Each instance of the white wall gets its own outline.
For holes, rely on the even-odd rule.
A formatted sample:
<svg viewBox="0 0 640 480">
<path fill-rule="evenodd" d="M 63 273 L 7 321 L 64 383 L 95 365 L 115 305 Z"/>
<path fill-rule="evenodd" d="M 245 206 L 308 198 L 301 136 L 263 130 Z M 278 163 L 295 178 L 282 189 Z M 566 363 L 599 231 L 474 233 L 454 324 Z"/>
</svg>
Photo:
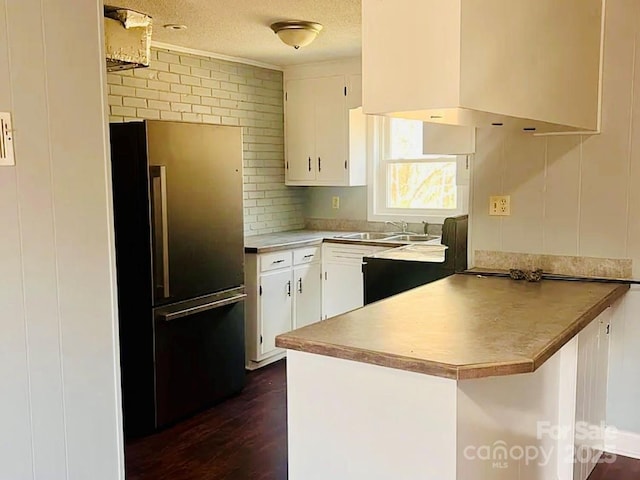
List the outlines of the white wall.
<svg viewBox="0 0 640 480">
<path fill-rule="evenodd" d="M 362 220 L 367 221 L 367 187 L 362 186 L 360 187 L 308 187 L 306 193 L 305 217 L 310 218 L 335 219 Z M 337 195 L 340 199 L 340 208 L 335 210 L 332 206 L 332 198 Z"/>
<path fill-rule="evenodd" d="M 0 0 L 0 111 L 13 111 L 17 167 L 0 167 L 0 386 L 0 478 L 15 480 L 32 479 L 123 479 L 123 465 L 115 300 L 115 291 L 110 191 L 107 158 L 105 87 L 102 45 L 102 1 L 69 2 L 65 0 Z"/>
<path fill-rule="evenodd" d="M 640 278 L 640 134 L 640 6 L 636 0 L 609 0 L 607 6 L 602 131 L 599 136 L 535 137 L 521 133 L 510 134 L 497 129 L 478 131 L 477 153 L 474 160 L 474 176 L 472 210 L 472 249 L 634 259 L 634 277 Z M 626 298 L 624 320 L 614 325 L 612 340 L 612 354 L 608 420 L 618 428 L 640 433 L 640 381 L 640 291 L 632 291 Z M 489 195 L 510 194 L 512 217 L 490 217 L 488 213 Z"/>
</svg>

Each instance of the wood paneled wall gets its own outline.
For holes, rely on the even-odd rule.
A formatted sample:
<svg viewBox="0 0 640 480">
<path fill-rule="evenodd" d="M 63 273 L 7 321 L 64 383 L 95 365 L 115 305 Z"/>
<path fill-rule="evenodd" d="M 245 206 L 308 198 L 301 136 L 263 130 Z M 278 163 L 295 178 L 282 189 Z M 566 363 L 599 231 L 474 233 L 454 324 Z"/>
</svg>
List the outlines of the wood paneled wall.
<svg viewBox="0 0 640 480">
<path fill-rule="evenodd" d="M 0 168 L 0 478 L 13 480 L 90 479 L 124 479 L 118 366 L 113 243 L 106 120 L 106 95 L 102 27 L 102 1 L 69 2 L 65 0 L 0 0 L 0 111 L 12 111 L 17 166 Z"/>
<path fill-rule="evenodd" d="M 635 277 L 640 279 L 640 3 L 634 0 L 608 0 L 607 5 L 603 89 L 602 134 L 591 136 L 535 137 L 522 133 L 510 133 L 496 129 L 479 129 L 477 148 L 473 166 L 473 196 L 471 208 L 471 249 L 633 259 Z M 640 404 L 640 384 L 633 379 L 640 378 L 640 290 L 631 289 L 624 302 L 622 320 L 613 324 L 608 405 L 608 422 L 623 430 L 640 433 L 640 413 L 634 405 Z M 489 217 L 489 195 L 511 195 L 511 217 Z"/>
</svg>

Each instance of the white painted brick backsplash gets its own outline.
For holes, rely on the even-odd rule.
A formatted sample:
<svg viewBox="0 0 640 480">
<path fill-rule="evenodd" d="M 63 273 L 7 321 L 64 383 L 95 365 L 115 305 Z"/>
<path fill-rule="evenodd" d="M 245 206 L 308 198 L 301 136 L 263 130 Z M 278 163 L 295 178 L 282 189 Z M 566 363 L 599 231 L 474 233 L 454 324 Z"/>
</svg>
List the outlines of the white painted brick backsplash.
<svg viewBox="0 0 640 480">
<path fill-rule="evenodd" d="M 146 108 L 147 106 L 147 100 L 142 98 L 132 97 L 125 97 L 122 99 L 122 103 L 124 106 L 142 108 Z"/>
<path fill-rule="evenodd" d="M 174 64 L 170 63 L 169 65 L 170 69 L 170 72 L 173 72 L 181 74 L 190 74 L 190 67 L 187 66 Z"/>
<path fill-rule="evenodd" d="M 179 55 L 166 52 L 162 51 L 157 51 L 157 59 L 163 62 L 166 62 L 170 64 L 179 64 L 180 62 Z"/>
<path fill-rule="evenodd" d="M 283 84 L 281 72 L 204 57 L 153 48 L 150 68 L 108 73 L 110 122 L 136 121 L 142 119 L 157 119 L 243 126 L 244 156 L 244 221 L 246 236 L 303 228 L 303 191 L 299 188 L 285 187 L 284 180 Z"/>
<path fill-rule="evenodd" d="M 162 111 L 160 112 L 161 118 L 162 120 L 177 121 L 181 121 L 182 119 L 182 115 L 180 112 Z"/>
</svg>

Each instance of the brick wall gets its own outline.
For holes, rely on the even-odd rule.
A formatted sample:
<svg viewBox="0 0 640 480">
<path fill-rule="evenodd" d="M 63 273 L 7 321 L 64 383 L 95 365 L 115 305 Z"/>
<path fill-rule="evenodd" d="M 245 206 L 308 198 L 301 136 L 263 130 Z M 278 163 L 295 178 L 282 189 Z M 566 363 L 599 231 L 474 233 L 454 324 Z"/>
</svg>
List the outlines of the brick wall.
<svg viewBox="0 0 640 480">
<path fill-rule="evenodd" d="M 110 121 L 117 122 L 150 119 L 174 120 L 239 126 L 243 127 L 244 151 L 244 210 L 245 236 L 290 230 L 304 227 L 302 189 L 286 187 L 284 183 L 284 141 L 282 72 L 204 57 L 153 48 L 151 66 L 146 69 L 136 69 L 108 75 L 110 116 Z"/>
</svg>

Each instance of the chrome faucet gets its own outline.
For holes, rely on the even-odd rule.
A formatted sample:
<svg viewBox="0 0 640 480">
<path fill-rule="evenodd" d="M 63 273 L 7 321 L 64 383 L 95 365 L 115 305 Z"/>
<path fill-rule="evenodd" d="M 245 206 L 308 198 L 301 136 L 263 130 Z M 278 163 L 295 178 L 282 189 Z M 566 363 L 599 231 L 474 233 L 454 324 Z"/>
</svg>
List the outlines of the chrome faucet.
<svg viewBox="0 0 640 480">
<path fill-rule="evenodd" d="M 385 224 L 392 225 L 402 230 L 398 233 L 406 234 L 411 233 L 407 231 L 408 227 L 408 223 L 405 221 L 394 222 L 392 221 L 386 221 Z"/>
</svg>

